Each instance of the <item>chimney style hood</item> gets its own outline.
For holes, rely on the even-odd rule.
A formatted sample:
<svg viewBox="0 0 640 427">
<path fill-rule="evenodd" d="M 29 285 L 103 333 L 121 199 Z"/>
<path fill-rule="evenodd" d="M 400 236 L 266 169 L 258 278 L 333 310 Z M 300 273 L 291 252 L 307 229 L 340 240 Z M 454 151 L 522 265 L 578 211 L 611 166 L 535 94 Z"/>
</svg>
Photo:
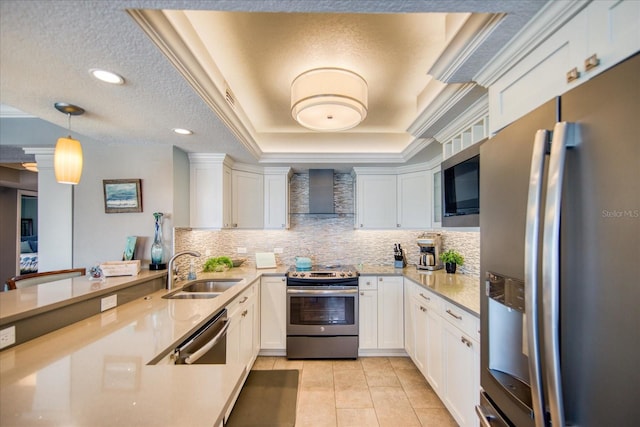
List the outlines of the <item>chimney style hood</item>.
<svg viewBox="0 0 640 427">
<path fill-rule="evenodd" d="M 309 214 L 335 214 L 334 203 L 334 169 L 309 169 Z"/>
</svg>

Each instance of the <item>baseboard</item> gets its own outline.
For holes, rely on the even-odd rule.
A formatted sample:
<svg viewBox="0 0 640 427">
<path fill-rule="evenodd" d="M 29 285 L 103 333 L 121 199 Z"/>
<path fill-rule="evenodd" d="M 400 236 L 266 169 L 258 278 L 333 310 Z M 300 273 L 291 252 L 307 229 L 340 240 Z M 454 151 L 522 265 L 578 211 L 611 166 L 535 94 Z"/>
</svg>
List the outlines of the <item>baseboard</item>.
<svg viewBox="0 0 640 427">
<path fill-rule="evenodd" d="M 358 349 L 358 357 L 408 357 L 408 355 L 404 349 Z"/>
<path fill-rule="evenodd" d="M 286 349 L 261 349 L 258 355 L 261 356 L 269 356 L 273 357 L 286 356 Z"/>
</svg>

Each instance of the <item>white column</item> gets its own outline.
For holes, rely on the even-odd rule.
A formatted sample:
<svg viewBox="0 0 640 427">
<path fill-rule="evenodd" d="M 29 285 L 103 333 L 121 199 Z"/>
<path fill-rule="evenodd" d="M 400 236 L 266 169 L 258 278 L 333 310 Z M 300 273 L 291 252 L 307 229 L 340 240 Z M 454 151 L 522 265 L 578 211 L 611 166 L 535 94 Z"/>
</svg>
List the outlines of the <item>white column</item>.
<svg viewBox="0 0 640 427">
<path fill-rule="evenodd" d="M 56 183 L 53 164 L 54 148 L 24 148 L 25 154 L 35 154 L 38 170 L 38 272 L 73 268 L 73 185 Z"/>
</svg>

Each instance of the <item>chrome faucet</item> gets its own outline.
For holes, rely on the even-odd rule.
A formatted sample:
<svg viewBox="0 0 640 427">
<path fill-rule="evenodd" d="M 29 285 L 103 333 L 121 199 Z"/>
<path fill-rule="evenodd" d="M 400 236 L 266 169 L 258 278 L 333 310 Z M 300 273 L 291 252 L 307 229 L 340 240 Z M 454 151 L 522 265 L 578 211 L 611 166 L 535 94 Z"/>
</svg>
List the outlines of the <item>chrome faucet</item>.
<svg viewBox="0 0 640 427">
<path fill-rule="evenodd" d="M 199 257 L 201 256 L 200 252 L 194 251 L 182 251 L 173 255 L 168 262 L 168 271 L 169 269 L 167 280 L 167 285 L 166 289 L 171 290 L 173 286 L 174 276 L 175 274 L 176 276 L 178 271 L 177 266 L 174 270 L 173 264 L 177 258 L 183 255 L 190 255 L 195 257 Z"/>
</svg>

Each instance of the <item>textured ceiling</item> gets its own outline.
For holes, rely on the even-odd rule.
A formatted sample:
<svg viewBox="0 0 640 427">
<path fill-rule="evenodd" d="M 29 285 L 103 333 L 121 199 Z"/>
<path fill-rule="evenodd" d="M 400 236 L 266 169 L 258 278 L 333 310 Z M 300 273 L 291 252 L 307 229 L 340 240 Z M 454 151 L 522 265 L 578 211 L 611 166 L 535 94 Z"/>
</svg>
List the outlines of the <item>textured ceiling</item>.
<svg viewBox="0 0 640 427">
<path fill-rule="evenodd" d="M 431 78 L 427 73 L 436 52 L 441 52 L 453 35 L 446 30 L 459 27 L 453 16 L 438 15 L 427 25 L 425 13 L 506 13 L 505 17 L 446 79 L 446 83 L 468 82 L 505 43 L 543 6 L 544 1 L 416 1 L 394 0 L 366 1 L 269 1 L 259 0 L 197 1 L 20 1 L 4 0 L 0 3 L 0 102 L 64 128 L 68 120 L 53 108 L 53 102 L 62 101 L 82 106 L 88 113 L 71 121 L 73 130 L 103 144 L 128 144 L 175 145 L 188 152 L 226 152 L 237 161 L 249 163 L 264 161 L 293 163 L 288 156 L 296 150 L 314 154 L 297 160 L 302 163 L 333 161 L 332 153 L 365 151 L 372 156 L 354 156 L 353 163 L 405 162 L 408 156 L 398 155 L 417 139 L 405 131 L 425 107 L 419 98 Z M 309 143 L 288 114 L 290 78 L 309 68 L 334 65 L 360 71 L 370 83 L 370 115 L 362 125 L 344 135 L 311 133 Z M 214 86 L 203 91 L 193 85 L 203 80 L 186 78 L 191 66 L 179 71 L 167 55 L 176 49 L 160 50 L 126 10 L 174 10 L 163 15 L 171 24 L 163 36 L 177 34 L 201 65 L 210 62 L 218 68 L 206 71 Z M 220 90 L 220 79 L 226 81 L 241 105 L 239 113 L 214 103 L 213 88 Z M 124 76 L 127 84 L 115 87 L 94 80 L 87 71 L 92 68 L 110 69 Z M 194 129 L 191 137 L 180 137 L 169 131 L 173 126 Z M 207 41 L 200 46 L 207 55 L 197 54 L 197 38 Z M 24 145 L 24 141 L 3 140 L 2 145 Z M 47 141 L 29 141 L 31 145 L 53 145 Z M 186 19 L 187 27 L 175 24 Z"/>
</svg>

